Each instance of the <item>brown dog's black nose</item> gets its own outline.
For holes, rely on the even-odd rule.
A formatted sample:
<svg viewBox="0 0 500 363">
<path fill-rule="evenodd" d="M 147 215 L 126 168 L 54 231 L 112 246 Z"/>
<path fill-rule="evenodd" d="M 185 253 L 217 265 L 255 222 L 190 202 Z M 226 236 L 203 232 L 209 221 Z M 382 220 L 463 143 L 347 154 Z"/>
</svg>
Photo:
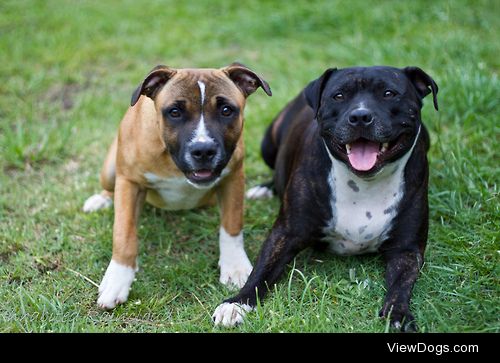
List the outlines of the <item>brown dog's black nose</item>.
<svg viewBox="0 0 500 363">
<path fill-rule="evenodd" d="M 193 159 L 197 162 L 210 162 L 214 158 L 217 153 L 217 144 L 210 142 L 196 142 L 190 146 L 190 153 Z"/>
<path fill-rule="evenodd" d="M 349 124 L 354 125 L 352 126 L 363 125 L 367 125 L 371 124 L 373 120 L 373 116 L 370 110 L 368 109 L 363 108 L 359 108 L 354 110 L 349 114 L 348 120 Z"/>
</svg>

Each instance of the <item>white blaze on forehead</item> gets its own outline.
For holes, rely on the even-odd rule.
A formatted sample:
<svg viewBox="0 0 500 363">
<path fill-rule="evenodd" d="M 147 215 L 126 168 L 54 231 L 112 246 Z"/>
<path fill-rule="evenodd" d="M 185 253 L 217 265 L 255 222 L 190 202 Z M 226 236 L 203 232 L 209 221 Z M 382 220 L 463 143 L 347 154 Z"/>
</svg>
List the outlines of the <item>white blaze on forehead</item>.
<svg viewBox="0 0 500 363">
<path fill-rule="evenodd" d="M 214 142 L 214 139 L 209 136 L 208 131 L 205 124 L 203 112 L 203 107 L 205 99 L 205 84 L 201 81 L 197 81 L 200 90 L 201 100 L 201 116 L 197 127 L 194 132 L 193 139 L 192 137 L 191 143 L 202 142 L 202 143 L 209 142 Z"/>
<path fill-rule="evenodd" d="M 199 81 L 197 82 L 200 90 L 201 100 L 201 104 L 203 109 L 203 106 L 205 98 L 205 84 L 203 82 Z"/>
</svg>

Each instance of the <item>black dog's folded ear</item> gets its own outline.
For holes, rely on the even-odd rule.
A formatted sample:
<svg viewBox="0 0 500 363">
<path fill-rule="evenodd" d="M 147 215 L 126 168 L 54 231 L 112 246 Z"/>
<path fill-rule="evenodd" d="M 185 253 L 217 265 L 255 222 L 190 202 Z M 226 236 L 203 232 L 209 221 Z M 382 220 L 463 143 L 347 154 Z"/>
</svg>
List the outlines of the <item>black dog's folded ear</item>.
<svg viewBox="0 0 500 363">
<path fill-rule="evenodd" d="M 330 77 L 338 68 L 329 68 L 323 73 L 321 77 L 309 83 L 307 87 L 304 89 L 304 93 L 306 100 L 308 104 L 313 110 L 316 118 L 320 105 L 321 97 L 325 86 Z"/>
<path fill-rule="evenodd" d="M 416 88 L 417 92 L 422 99 L 428 95 L 432 90 L 434 108 L 438 111 L 438 104 L 437 99 L 438 87 L 434 80 L 426 73 L 421 69 L 417 67 L 407 67 L 403 69 L 403 70 L 414 86 Z"/>
<path fill-rule="evenodd" d="M 246 97 L 255 92 L 258 87 L 262 88 L 268 96 L 272 96 L 271 90 L 267 82 L 251 70 L 242 64 L 236 62 L 222 69 L 228 76 L 240 89 Z"/>
<path fill-rule="evenodd" d="M 141 95 L 145 95 L 150 98 L 153 99 L 161 88 L 171 78 L 176 74 L 176 70 L 163 65 L 158 65 L 150 71 L 146 77 L 133 93 L 131 100 L 131 106 L 135 105 Z"/>
</svg>

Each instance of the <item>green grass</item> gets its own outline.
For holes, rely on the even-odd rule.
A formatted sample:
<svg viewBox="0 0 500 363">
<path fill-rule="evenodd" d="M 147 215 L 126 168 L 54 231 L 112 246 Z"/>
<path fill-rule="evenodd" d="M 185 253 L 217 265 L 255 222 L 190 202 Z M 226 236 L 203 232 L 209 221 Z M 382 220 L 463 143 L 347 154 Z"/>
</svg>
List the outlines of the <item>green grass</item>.
<svg viewBox="0 0 500 363">
<path fill-rule="evenodd" d="M 147 4 L 135 1 L 80 2 L 76 1 L 6 1 L 0 7 L 0 332 L 95 332 L 219 332 L 225 329 L 213 328 L 210 317 L 216 306 L 232 293 L 218 283 L 218 213 L 216 208 L 175 213 L 145 208 L 140 227 L 140 270 L 127 303 L 108 313 L 96 308 L 97 289 L 84 276 L 98 284 L 110 259 L 113 211 L 86 215 L 80 211 L 85 198 L 100 189 L 97 176 L 109 143 L 128 104 L 132 90 L 152 66 L 163 63 L 176 67 L 220 67 L 237 60 L 251 67 L 270 83 L 274 96 L 270 99 L 260 91 L 249 98 L 245 124 L 247 186 L 269 179 L 270 173 L 259 156 L 259 144 L 267 123 L 293 96 L 327 67 L 361 65 L 420 66 L 438 82 L 440 111 L 435 113 L 428 99 L 422 115 L 431 133 L 430 228 L 426 262 L 415 288 L 411 307 L 423 332 L 500 332 L 499 154 L 499 1 L 380 1 L 369 5 L 364 1 L 297 1 L 287 7 L 283 1 L 152 1 Z M 382 261 L 377 255 L 344 258 L 310 251 L 300 254 L 272 295 L 235 332 L 385 332 L 387 323 L 377 317 L 385 292 Z M 277 213 L 278 200 L 247 202 L 245 231 L 247 252 L 253 260 Z"/>
</svg>

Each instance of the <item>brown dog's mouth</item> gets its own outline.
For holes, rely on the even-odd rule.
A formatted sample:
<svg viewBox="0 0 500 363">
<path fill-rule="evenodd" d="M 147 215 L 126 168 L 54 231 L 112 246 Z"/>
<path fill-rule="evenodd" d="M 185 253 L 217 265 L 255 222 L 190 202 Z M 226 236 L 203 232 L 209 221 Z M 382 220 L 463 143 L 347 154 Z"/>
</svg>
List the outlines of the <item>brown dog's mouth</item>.
<svg viewBox="0 0 500 363">
<path fill-rule="evenodd" d="M 204 184 L 209 183 L 215 180 L 218 176 L 213 170 L 207 169 L 198 169 L 200 170 L 193 171 L 189 173 L 186 175 L 188 179 L 192 182 L 196 184 Z"/>
</svg>

